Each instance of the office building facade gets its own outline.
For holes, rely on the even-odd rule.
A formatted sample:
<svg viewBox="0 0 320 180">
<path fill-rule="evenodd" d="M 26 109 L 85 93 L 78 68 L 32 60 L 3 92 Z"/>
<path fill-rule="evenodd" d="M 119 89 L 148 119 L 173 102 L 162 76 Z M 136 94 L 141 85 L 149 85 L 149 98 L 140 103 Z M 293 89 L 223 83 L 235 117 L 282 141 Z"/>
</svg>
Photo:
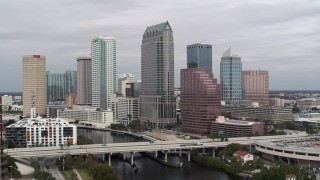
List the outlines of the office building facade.
<svg viewBox="0 0 320 180">
<path fill-rule="evenodd" d="M 126 83 L 133 83 L 134 81 L 134 77 L 133 75 L 129 73 L 124 73 L 126 74 L 120 74 L 118 80 L 118 94 L 121 94 L 126 97 Z"/>
<path fill-rule="evenodd" d="M 36 110 L 36 114 L 41 115 L 45 115 L 46 113 L 46 57 L 42 55 L 24 55 L 23 58 L 23 111 L 23 115 L 25 116 L 29 116 L 31 115 L 31 111 L 30 110 L 33 106 Z"/>
<path fill-rule="evenodd" d="M 220 114 L 221 103 L 220 86 L 217 82 L 217 79 L 213 79 L 213 75 L 208 69 L 204 68 L 193 68 L 189 69 L 181 69 L 181 113 L 182 131 L 187 132 L 201 134 L 209 134 L 211 130 L 211 124 Z"/>
<path fill-rule="evenodd" d="M 147 27 L 144 33 L 141 48 L 141 73 L 142 81 L 141 85 L 140 104 L 141 102 L 140 121 L 149 128 L 161 128 L 176 122 L 176 113 L 174 91 L 174 53 L 173 32 L 168 22 L 166 22 L 159 24 Z"/>
<path fill-rule="evenodd" d="M 242 68 L 241 57 L 235 54 L 232 54 L 231 49 L 230 47 L 228 50 L 224 52 L 223 56 L 221 57 L 220 68 L 220 75 L 221 91 L 222 101 L 225 101 L 226 104 L 236 104 L 240 101 L 242 100 L 242 81 L 241 77 L 242 73 Z"/>
<path fill-rule="evenodd" d="M 47 103 L 50 104 L 64 104 L 66 101 L 67 96 L 70 94 L 75 94 L 77 90 L 76 85 L 77 78 L 76 71 L 67 71 L 63 73 L 55 73 L 48 71 L 46 72 L 47 86 L 46 84 L 47 88 L 46 87 L 47 93 Z"/>
<path fill-rule="evenodd" d="M 269 106 L 269 78 L 268 71 L 254 70 L 250 70 L 246 71 L 242 71 L 242 83 L 244 99 L 249 100 L 253 102 L 259 102 L 259 105 L 268 106 Z"/>
<path fill-rule="evenodd" d="M 77 58 L 77 104 L 82 105 L 90 105 L 91 103 L 91 56 L 89 55 L 85 55 L 87 56 L 81 56 Z"/>
<path fill-rule="evenodd" d="M 187 68 L 207 68 L 212 74 L 212 45 L 208 44 L 196 43 L 197 44 L 188 45 L 187 48 Z"/>
<path fill-rule="evenodd" d="M 98 108 L 102 108 L 100 109 L 106 110 L 111 107 L 111 98 L 112 94 L 116 93 L 116 39 L 112 37 L 102 36 L 98 36 L 100 37 L 94 38 L 91 42 L 91 68 L 92 76 L 91 80 L 92 88 L 91 90 L 92 94 L 91 99 L 92 97 L 92 106 Z"/>
</svg>

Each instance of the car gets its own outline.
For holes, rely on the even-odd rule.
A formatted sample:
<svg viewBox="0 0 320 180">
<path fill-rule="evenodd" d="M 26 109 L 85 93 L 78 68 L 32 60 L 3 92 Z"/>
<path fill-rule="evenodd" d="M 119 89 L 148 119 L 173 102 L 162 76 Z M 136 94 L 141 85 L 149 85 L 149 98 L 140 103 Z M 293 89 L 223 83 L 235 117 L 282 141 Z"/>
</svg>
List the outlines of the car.
<svg viewBox="0 0 320 180">
<path fill-rule="evenodd" d="M 187 146 L 185 144 L 181 144 L 180 146 Z"/>
</svg>

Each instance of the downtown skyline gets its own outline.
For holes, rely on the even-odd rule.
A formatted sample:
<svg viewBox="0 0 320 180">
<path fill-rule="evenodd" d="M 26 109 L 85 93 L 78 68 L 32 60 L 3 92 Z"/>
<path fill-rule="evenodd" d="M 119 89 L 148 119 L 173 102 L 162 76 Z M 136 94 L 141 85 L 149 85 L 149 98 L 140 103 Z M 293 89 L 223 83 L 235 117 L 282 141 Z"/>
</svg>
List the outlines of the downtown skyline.
<svg viewBox="0 0 320 180">
<path fill-rule="evenodd" d="M 76 57 L 90 52 L 90 40 L 99 35 L 107 35 L 117 38 L 117 75 L 123 73 L 132 73 L 137 79 L 141 79 L 140 69 L 141 57 L 141 36 L 146 26 L 160 22 L 169 21 L 174 31 L 175 87 L 180 87 L 180 69 L 186 68 L 187 52 L 187 45 L 195 43 L 206 43 L 212 45 L 214 77 L 220 79 L 219 65 L 222 54 L 229 46 L 242 58 L 243 70 L 269 70 L 270 82 L 270 90 L 309 90 L 320 90 L 320 84 L 314 80 L 319 74 L 320 65 L 317 61 L 320 55 L 319 49 L 320 45 L 319 24 L 320 15 L 319 11 L 320 3 L 315 1 L 270 1 L 266 2 L 244 1 L 226 1 L 222 2 L 214 1 L 188 1 L 181 5 L 179 1 L 165 1 L 156 7 L 153 2 L 135 1 L 104 2 L 79 0 L 71 2 L 52 2 L 30 1 L 0 2 L 0 19 L 2 23 L 0 30 L 1 53 L 0 81 L 1 85 L 0 92 L 9 91 L 22 91 L 22 54 L 41 54 L 46 56 L 47 62 L 46 70 L 54 72 L 63 72 L 67 70 L 76 70 Z M 91 13 L 90 9 L 94 9 L 96 13 Z M 145 16 L 147 13 L 153 16 Z"/>
</svg>

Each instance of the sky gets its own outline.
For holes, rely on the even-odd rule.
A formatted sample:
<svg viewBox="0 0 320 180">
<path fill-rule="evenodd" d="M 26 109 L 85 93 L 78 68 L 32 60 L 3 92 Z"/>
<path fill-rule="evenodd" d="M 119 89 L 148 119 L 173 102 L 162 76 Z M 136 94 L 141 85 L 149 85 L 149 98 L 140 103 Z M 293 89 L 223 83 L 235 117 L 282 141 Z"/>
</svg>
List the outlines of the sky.
<svg viewBox="0 0 320 180">
<path fill-rule="evenodd" d="M 213 45 L 213 76 L 219 80 L 219 66 L 222 53 L 231 46 L 233 53 L 241 55 L 243 70 L 269 70 L 270 90 L 320 90 L 320 0 L 314 0 L 175 0 L 82 0 L 0 0 L 0 92 L 17 91 L 22 91 L 22 56 L 28 54 L 40 54 L 46 56 L 46 69 L 55 72 L 63 72 L 67 70 L 76 70 L 76 57 L 90 53 L 90 43 L 92 39 L 100 35 L 107 35 L 117 38 L 117 74 L 124 73 L 132 73 L 136 80 L 140 80 L 141 64 L 141 46 L 142 36 L 147 26 L 169 21 L 173 31 L 174 40 L 175 72 L 175 86 L 180 87 L 180 69 L 186 68 L 186 46 L 195 43 L 207 43 Z"/>
</svg>

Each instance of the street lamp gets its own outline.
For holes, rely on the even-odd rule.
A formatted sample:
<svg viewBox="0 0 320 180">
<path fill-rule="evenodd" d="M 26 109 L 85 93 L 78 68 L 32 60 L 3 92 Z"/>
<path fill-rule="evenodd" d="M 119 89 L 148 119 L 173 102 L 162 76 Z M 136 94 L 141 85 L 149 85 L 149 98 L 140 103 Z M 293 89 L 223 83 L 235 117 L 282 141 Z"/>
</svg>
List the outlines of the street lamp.
<svg viewBox="0 0 320 180">
<path fill-rule="evenodd" d="M 12 170 L 13 166 L 9 166 L 11 170 L 11 180 L 12 178 Z"/>
</svg>

